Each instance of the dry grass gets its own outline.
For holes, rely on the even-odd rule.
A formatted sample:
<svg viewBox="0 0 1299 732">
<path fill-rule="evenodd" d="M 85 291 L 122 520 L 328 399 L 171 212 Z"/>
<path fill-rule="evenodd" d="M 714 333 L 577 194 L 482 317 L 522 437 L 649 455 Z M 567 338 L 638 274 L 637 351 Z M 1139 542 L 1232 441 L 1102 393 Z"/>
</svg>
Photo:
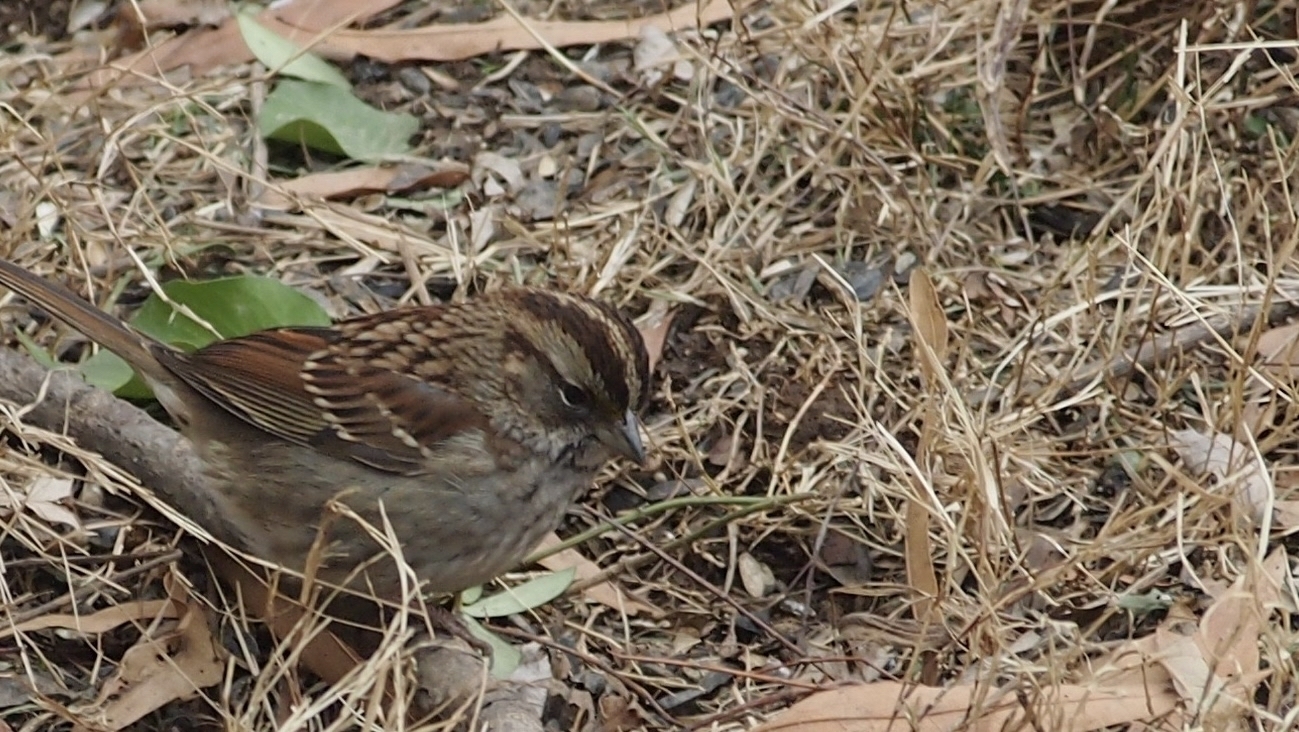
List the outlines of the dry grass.
<svg viewBox="0 0 1299 732">
<path fill-rule="evenodd" d="M 0 59 L 6 157 L 0 163 L 1 254 L 129 306 L 144 290 L 124 246 L 169 276 L 265 271 L 324 297 L 337 315 L 518 279 L 601 295 L 635 313 L 674 312 L 647 425 L 657 458 L 652 470 L 609 474 L 564 530 L 573 536 L 618 510 L 642 509 L 630 536 L 610 530 L 580 546 L 624 588 L 665 611 L 663 621 L 621 616 L 575 595 L 508 626 L 555 651 L 558 727 L 586 728 L 624 703 L 632 725 L 743 728 L 779 711 L 803 689 L 855 679 L 1042 686 L 1083 681 L 1108 649 L 1178 619 L 1193 621 L 1233 582 L 1253 591 L 1269 554 L 1294 549 L 1296 524 L 1270 510 L 1296 500 L 1293 369 L 1259 361 L 1259 328 L 1199 341 L 1129 373 L 1098 367 L 1170 330 L 1295 296 L 1296 85 L 1294 3 L 1129 2 L 808 3 L 795 0 L 752 6 L 737 25 L 677 39 L 693 76 L 646 83 L 627 67 L 629 47 L 600 47 L 589 59 L 624 96 L 590 113 L 521 103 L 525 91 L 578 85 L 538 53 L 472 94 L 468 89 L 512 58 L 440 66 L 463 90 L 424 97 L 388 77 L 363 85 L 363 96 L 426 115 L 421 155 L 462 159 L 479 145 L 534 170 L 543 156 L 588 176 L 551 221 L 513 221 L 509 205 L 469 185 L 470 201 L 310 203 L 298 213 L 261 213 L 246 202 L 259 170 L 249 102 L 262 92 L 254 69 L 238 68 L 171 87 L 150 85 L 67 104 L 75 79 L 50 58 L 67 46 L 34 41 Z M 139 508 L 129 477 L 57 436 L 25 427 L 12 409 L 0 470 L 9 496 L 47 477 L 86 475 L 75 509 L 88 537 L 27 511 L 4 514 L 5 608 L 19 615 L 75 588 L 78 612 L 164 594 L 162 579 L 180 572 L 213 602 L 213 623 L 232 630 L 229 675 L 204 696 L 149 716 L 134 728 L 340 729 L 359 722 L 376 680 L 395 673 L 398 644 L 371 660 L 367 674 L 328 692 L 255 644 L 268 642 L 189 562 L 127 575 L 123 571 L 173 546 L 174 528 Z M 85 703 L 133 637 L 61 635 L 46 631 L 0 639 L 0 671 L 40 678 L 46 699 Z M 1258 641 L 1265 677 L 1238 728 L 1282 729 L 1296 717 L 1294 594 L 1287 588 Z M 1243 501 L 1240 474 L 1217 481 L 1184 464 L 1174 448 L 1182 431 L 1238 436 L 1266 471 L 1266 496 Z M 916 267 L 932 279 L 951 338 L 939 375 L 921 378 L 907 276 Z M 42 727 L 61 715 L 48 701 L 2 712 L 13 729 Z M 302 160 L 292 151 L 272 150 L 270 172 L 286 178 Z M 765 566 L 775 581 L 760 598 L 745 590 Z M 284 674 L 274 683 L 252 681 L 267 666 Z M 58 218 L 51 234 L 38 231 L 41 213 Z M 49 343 L 52 328 L 31 325 L 28 334 Z M 931 567 L 936 603 L 922 591 Z M 6 323 L 32 324 L 13 307 Z M 852 287 L 878 290 L 858 303 Z"/>
</svg>

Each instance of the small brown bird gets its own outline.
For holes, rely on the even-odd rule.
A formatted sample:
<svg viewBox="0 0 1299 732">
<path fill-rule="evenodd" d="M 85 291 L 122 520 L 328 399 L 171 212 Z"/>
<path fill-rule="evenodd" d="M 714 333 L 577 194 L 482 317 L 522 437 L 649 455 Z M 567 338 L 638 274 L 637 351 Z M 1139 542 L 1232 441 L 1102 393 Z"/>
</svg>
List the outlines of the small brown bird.
<svg viewBox="0 0 1299 732">
<path fill-rule="evenodd" d="M 614 308 L 584 297 L 534 289 L 501 290 L 460 303 L 407 308 L 339 321 L 332 326 L 273 329 L 212 344 L 188 354 L 137 333 L 63 287 L 0 259 L 0 282 L 129 362 L 147 382 L 203 460 L 208 484 L 239 533 L 241 549 L 291 570 L 302 572 L 330 500 L 338 500 L 382 531 L 381 503 L 405 558 L 429 591 L 455 592 L 487 581 L 512 568 L 558 525 L 567 507 L 606 461 L 617 455 L 641 462 L 644 455 L 636 413 L 647 401 L 650 375 L 646 348 L 636 328 Z M 381 547 L 358 521 L 341 518 L 324 523 L 326 557 L 318 578 L 397 600 L 401 583 L 394 561 L 372 561 Z"/>
</svg>

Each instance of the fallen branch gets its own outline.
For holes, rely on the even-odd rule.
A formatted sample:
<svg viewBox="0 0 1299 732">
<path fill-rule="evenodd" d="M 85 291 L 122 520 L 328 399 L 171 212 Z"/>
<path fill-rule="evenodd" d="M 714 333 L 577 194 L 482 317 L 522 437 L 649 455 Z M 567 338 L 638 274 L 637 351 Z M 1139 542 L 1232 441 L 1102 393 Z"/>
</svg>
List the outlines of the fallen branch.
<svg viewBox="0 0 1299 732">
<path fill-rule="evenodd" d="M 1103 381 L 1125 379 L 1139 371 L 1148 370 L 1167 362 L 1174 356 L 1211 339 L 1227 339 L 1259 327 L 1260 318 L 1264 327 L 1275 324 L 1299 313 L 1299 302 L 1287 301 L 1277 303 L 1266 309 L 1262 306 L 1248 306 L 1235 313 L 1212 316 L 1189 326 L 1171 330 L 1130 348 L 1113 357 L 1087 364 L 1076 371 L 1068 382 L 1062 385 L 1053 383 L 1023 390 L 1020 399 L 1035 400 L 1044 395 L 1049 395 L 1052 400 L 1064 399 L 1081 391 L 1098 379 Z"/>
</svg>

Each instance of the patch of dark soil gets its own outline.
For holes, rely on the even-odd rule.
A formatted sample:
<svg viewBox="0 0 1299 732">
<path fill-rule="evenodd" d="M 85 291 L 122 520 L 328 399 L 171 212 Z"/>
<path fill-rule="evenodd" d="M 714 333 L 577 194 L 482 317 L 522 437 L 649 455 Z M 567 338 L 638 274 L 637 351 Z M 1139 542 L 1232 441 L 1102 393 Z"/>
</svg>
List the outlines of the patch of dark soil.
<svg viewBox="0 0 1299 732">
<path fill-rule="evenodd" d="M 41 2 L 34 0 L 11 0 L 0 4 L 0 44 L 7 44 L 19 35 L 26 34 L 45 37 L 49 40 L 59 40 L 66 36 L 67 25 L 72 4 L 71 0 L 48 0 Z"/>
</svg>

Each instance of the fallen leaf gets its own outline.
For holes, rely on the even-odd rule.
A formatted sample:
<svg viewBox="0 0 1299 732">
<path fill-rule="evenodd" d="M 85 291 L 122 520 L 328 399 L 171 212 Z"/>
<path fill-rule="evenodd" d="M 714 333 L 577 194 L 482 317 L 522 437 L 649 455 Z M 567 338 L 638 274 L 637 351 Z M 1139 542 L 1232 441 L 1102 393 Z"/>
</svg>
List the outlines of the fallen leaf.
<svg viewBox="0 0 1299 732">
<path fill-rule="evenodd" d="M 669 12 L 629 21 L 528 21 L 527 26 L 507 14 L 482 23 L 435 25 L 403 30 L 350 30 L 343 25 L 364 22 L 398 4 L 398 0 L 294 0 L 256 14 L 257 22 L 291 42 L 323 57 L 347 63 L 360 54 L 381 62 L 462 60 L 490 53 L 580 45 L 587 46 L 638 37 L 646 26 L 669 32 L 709 25 L 729 18 L 742 7 L 731 0 L 713 0 L 703 6 L 687 3 Z M 188 65 L 193 76 L 204 75 L 218 66 L 244 63 L 253 60 L 233 18 L 227 18 L 218 29 L 196 29 L 156 44 L 88 75 L 80 86 L 95 91 L 114 85 L 137 84 L 174 69 Z"/>
<path fill-rule="evenodd" d="M 1222 686 L 1221 679 L 1214 678 L 1203 654 L 1193 638 L 1176 632 L 1162 625 L 1155 633 L 1157 660 L 1169 673 L 1178 692 L 1194 709 L 1201 709 L 1206 700 L 1218 697 Z"/>
<path fill-rule="evenodd" d="M 41 201 L 35 205 L 35 219 L 38 233 L 41 239 L 50 239 L 54 234 L 62 220 L 59 207 L 54 203 L 47 201 Z"/>
<path fill-rule="evenodd" d="M 1139 677 L 1118 685 L 1061 685 L 1040 687 L 994 688 L 977 685 L 963 685 L 947 688 L 927 687 L 890 681 L 837 688 L 807 697 L 756 728 L 760 732 L 796 731 L 801 732 L 944 732 L 955 729 L 989 732 L 998 730 L 1041 729 L 1057 732 L 1082 732 L 1147 720 L 1178 727 L 1180 700 L 1157 674 L 1151 674 L 1147 681 Z"/>
<path fill-rule="evenodd" d="M 180 609 L 170 600 L 152 600 L 122 603 L 88 614 L 48 614 L 11 626 L 0 627 L 0 639 L 18 633 L 55 628 L 69 629 L 84 634 L 99 634 L 107 632 L 121 625 L 134 622 L 147 623 L 160 618 L 173 619 L 179 617 Z"/>
<path fill-rule="evenodd" d="M 524 19 L 524 24 L 506 13 L 483 23 L 434 25 L 404 30 L 339 30 L 323 38 L 312 49 L 321 55 L 341 61 L 349 61 L 358 55 L 390 63 L 406 61 L 447 61 L 462 60 L 490 53 L 520 50 L 535 50 L 550 46 L 561 48 L 577 45 L 584 46 L 638 38 L 646 27 L 668 32 L 705 26 L 730 18 L 740 8 L 730 0 L 713 0 L 705 5 L 687 3 L 669 12 L 632 20 L 594 21 L 551 21 Z M 307 33 L 287 24 L 278 29 L 271 23 L 272 28 L 300 42 L 319 33 L 319 28 Z"/>
<path fill-rule="evenodd" d="M 483 597 L 470 604 L 463 604 L 460 609 L 466 615 L 479 619 L 503 617 L 531 610 L 543 606 L 563 594 L 572 583 L 576 573 L 574 568 L 571 567 L 545 574 L 487 597 Z"/>
<path fill-rule="evenodd" d="M 25 495 L 21 497 L 21 504 L 15 505 L 10 503 L 10 493 L 0 492 L 0 507 L 12 510 L 22 509 L 50 524 L 62 524 L 79 531 L 82 527 L 78 515 L 65 506 L 62 502 L 72 498 L 73 484 L 70 479 L 42 475 L 36 478 L 29 486 Z"/>
<path fill-rule="evenodd" d="M 82 30 L 90 27 L 94 24 L 104 15 L 108 8 L 108 0 L 81 0 L 81 2 L 74 3 L 68 14 L 65 30 L 69 35 L 73 35 Z"/>
<path fill-rule="evenodd" d="M 300 48 L 290 41 L 272 32 L 256 21 L 253 12 L 245 10 L 238 13 L 235 19 L 245 43 L 261 64 L 274 74 L 334 86 L 346 91 L 351 91 L 351 84 L 339 70 L 319 57 Z"/>
<path fill-rule="evenodd" d="M 265 207 L 288 209 L 294 205 L 291 196 L 313 199 L 342 199 L 377 193 L 391 194 L 430 188 L 453 188 L 469 178 L 469 166 L 458 162 L 446 162 L 431 166 L 419 164 L 404 164 L 388 166 L 365 166 L 336 171 L 308 174 L 292 180 L 277 181 L 265 190 L 259 200 L 259 204 Z"/>
<path fill-rule="evenodd" d="M 1256 524 L 1261 521 L 1264 512 L 1274 496 L 1271 482 L 1262 469 L 1253 448 L 1222 433 L 1203 434 L 1194 430 L 1187 429 L 1171 432 L 1171 445 L 1191 471 L 1217 477 L 1233 500 L 1248 518 Z"/>
<path fill-rule="evenodd" d="M 224 652 L 215 642 L 210 627 L 210 619 L 204 606 L 190 597 L 184 583 L 169 574 L 166 583 L 170 601 L 177 606 L 178 620 L 142 638 L 124 654 L 113 674 L 104 683 L 97 701 L 98 710 L 87 713 L 97 726 L 113 730 L 122 729 L 171 702 L 193 698 L 203 689 L 221 681 L 225 672 Z"/>
<path fill-rule="evenodd" d="M 513 192 L 520 190 L 525 184 L 526 180 L 518 160 L 489 151 L 483 151 L 475 156 L 473 166 L 475 174 L 473 178 L 481 185 L 486 181 L 486 172 L 490 171 L 504 181 L 506 190 Z"/>
<path fill-rule="evenodd" d="M 1281 500 L 1274 503 L 1274 528 L 1281 531 L 1284 536 L 1299 530 L 1299 500 Z"/>
<path fill-rule="evenodd" d="M 1202 656 L 1211 667 L 1215 677 L 1225 683 L 1228 699 L 1213 699 L 1215 705 L 1229 699 L 1236 709 L 1249 709 L 1257 686 L 1267 673 L 1261 671 L 1259 640 L 1269 623 L 1268 612 L 1279 602 L 1288 579 L 1289 562 L 1284 548 L 1279 548 L 1263 561 L 1262 572 L 1241 576 L 1230 589 L 1218 596 L 1202 617 L 1194 641 Z"/>
<path fill-rule="evenodd" d="M 78 86 L 91 92 L 113 86 L 139 85 L 175 69 L 187 67 L 192 75 L 201 76 L 221 66 L 247 63 L 255 58 L 244 41 L 233 15 L 227 12 L 217 28 L 199 27 L 153 44 L 145 49 L 102 66 L 82 79 Z M 319 52 L 312 42 L 340 25 L 363 22 L 399 4 L 400 0 L 289 0 L 254 16 L 259 23 L 299 46 Z M 75 63 L 82 60 L 82 54 L 71 52 L 64 59 Z M 153 21 L 145 21 L 152 27 Z"/>
<path fill-rule="evenodd" d="M 936 380 L 941 372 L 948 345 L 948 324 L 935 288 L 925 271 L 919 268 L 912 271 L 909 284 L 910 316 L 919 346 L 919 364 L 930 389 L 935 391 L 939 386 Z"/>
<path fill-rule="evenodd" d="M 750 596 L 756 599 L 760 599 L 766 596 L 775 586 L 775 577 L 770 567 L 756 559 L 748 551 L 740 554 L 737 560 L 739 573 L 743 587 Z"/>
<path fill-rule="evenodd" d="M 123 8 L 123 12 L 135 14 L 142 20 L 144 27 L 151 30 L 189 25 L 202 25 L 215 26 L 231 17 L 232 9 L 230 3 L 220 0 L 141 0 Z"/>
<path fill-rule="evenodd" d="M 652 372 L 661 358 L 666 339 L 677 313 L 664 300 L 654 300 L 645 315 L 640 318 L 637 327 L 645 343 L 649 356 L 650 371 Z"/>
<path fill-rule="evenodd" d="M 633 68 L 642 75 L 646 85 L 653 86 L 664 77 L 663 67 L 670 66 L 680 59 L 680 53 L 674 41 L 660 28 L 653 26 L 647 26 L 641 30 L 639 40 L 633 49 Z"/>
<path fill-rule="evenodd" d="M 716 440 L 710 448 L 706 456 L 706 460 L 713 466 L 724 467 L 729 463 L 732 451 L 735 447 L 736 433 L 733 431 L 729 431 Z"/>
<path fill-rule="evenodd" d="M 948 336 L 947 323 L 932 281 L 922 269 L 917 268 L 911 272 L 909 287 L 910 303 L 910 316 L 917 340 L 917 357 L 928 392 L 936 392 L 940 387 L 940 377 Z M 904 555 L 907 577 L 918 598 L 912 608 L 915 619 L 927 622 L 940 592 L 936 571 L 931 560 L 932 550 L 929 528 L 929 508 L 916 499 L 908 501 L 906 509 Z M 923 462 L 928 451 L 933 425 L 940 417 L 935 412 L 936 408 L 931 406 L 926 412 L 925 427 L 917 454 L 917 462 Z"/>
<path fill-rule="evenodd" d="M 582 595 L 589 600 L 629 615 L 638 615 L 643 614 L 655 618 L 662 617 L 662 611 L 622 592 L 620 588 L 607 580 L 581 589 Z M 571 548 L 547 556 L 537 561 L 540 565 L 554 571 L 572 568 L 576 571 L 575 585 L 596 577 L 602 572 L 599 566 Z M 558 536 L 551 533 L 535 551 L 541 552 L 562 543 Z"/>
<path fill-rule="evenodd" d="M 298 144 L 364 161 L 377 161 L 409 153 L 408 140 L 419 130 L 419 119 L 407 113 L 387 112 L 368 105 L 349 91 L 330 84 L 283 79 L 265 99 L 258 122 L 259 133 L 264 137 Z"/>
<path fill-rule="evenodd" d="M 1257 367 L 1286 381 L 1293 381 L 1299 374 L 1299 323 L 1292 323 L 1264 331 L 1258 336 L 1257 349 L 1259 357 Z"/>
<path fill-rule="evenodd" d="M 838 531 L 832 531 L 827 535 L 822 543 L 819 559 L 819 566 L 846 588 L 855 588 L 865 586 L 871 579 L 874 562 L 866 546 L 862 543 Z"/>
<path fill-rule="evenodd" d="M 213 548 L 204 552 L 206 558 L 219 577 L 236 589 L 250 615 L 266 623 L 274 636 L 281 641 L 298 635 L 298 644 L 294 651 L 303 666 L 328 683 L 338 683 L 362 663 L 357 653 L 330 630 L 310 634 L 305 640 L 301 638 L 304 623 L 312 613 L 301 604 L 270 589 L 265 580 L 221 550 Z"/>
</svg>

